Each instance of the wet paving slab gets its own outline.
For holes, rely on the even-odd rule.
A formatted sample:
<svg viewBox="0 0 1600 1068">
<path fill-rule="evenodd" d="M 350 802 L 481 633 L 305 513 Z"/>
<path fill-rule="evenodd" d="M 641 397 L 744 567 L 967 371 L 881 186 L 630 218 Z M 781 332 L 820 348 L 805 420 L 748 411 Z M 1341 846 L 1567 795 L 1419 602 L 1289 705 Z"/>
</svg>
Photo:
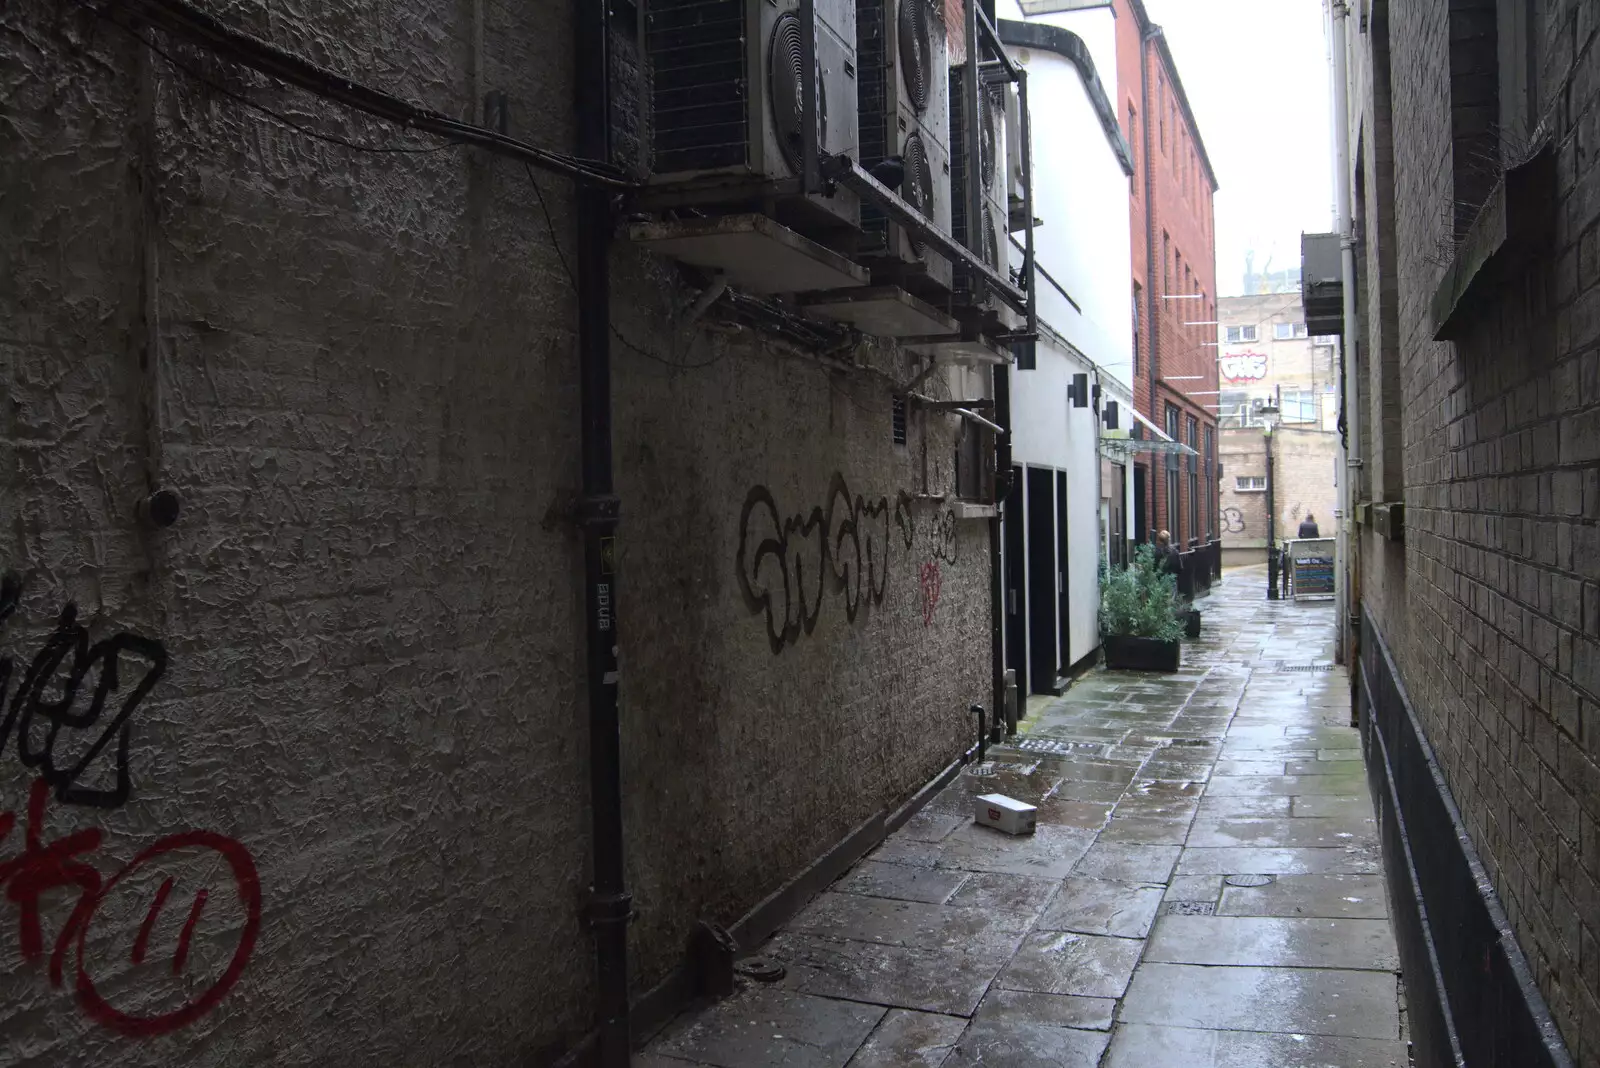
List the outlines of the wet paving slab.
<svg viewBox="0 0 1600 1068">
<path fill-rule="evenodd" d="M 1122 1006 L 1118 1021 L 1228 1030 L 1307 1034 L 1392 1040 L 1399 1038 L 1398 990 L 1395 974 L 1371 971 L 1262 967 L 1224 967 L 1146 962 L 1137 970 Z"/>
<path fill-rule="evenodd" d="M 1409 1053 L 1405 1042 L 1307 1035 L 1214 1030 L 1127 1023 L 1120 1028 L 1103 1068 L 1155 1068 L 1162 1065 L 1177 1068 L 1381 1068 L 1409 1068 Z"/>
<path fill-rule="evenodd" d="M 1309 672 L 1283 669 L 1331 661 L 1332 607 L 1261 601 L 1263 575 L 1233 574 L 1206 600 L 1203 637 L 1184 646 L 1185 667 L 1173 676 L 1092 670 L 1060 697 L 1032 697 L 1021 733 L 970 768 L 757 951 L 782 963 L 787 973 L 771 987 L 742 983 L 735 997 L 684 1015 L 654 1039 L 635 1062 L 647 1068 L 837 1064 L 849 1068 L 1027 1068 L 1075 1064 L 1088 1068 L 1400 1068 L 1406 1057 L 1395 955 L 1359 738 L 1349 726 L 1348 681 L 1343 669 Z M 1037 832 L 1016 838 L 972 823 L 973 797 L 994 791 L 1039 805 Z"/>
</svg>

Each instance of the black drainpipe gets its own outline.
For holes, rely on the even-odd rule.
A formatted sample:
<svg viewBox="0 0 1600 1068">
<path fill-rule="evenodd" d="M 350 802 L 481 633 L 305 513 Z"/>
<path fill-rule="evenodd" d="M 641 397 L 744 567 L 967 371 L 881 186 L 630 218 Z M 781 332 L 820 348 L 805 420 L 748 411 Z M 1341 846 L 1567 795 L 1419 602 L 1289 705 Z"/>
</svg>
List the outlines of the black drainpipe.
<svg viewBox="0 0 1600 1068">
<path fill-rule="evenodd" d="M 578 343 L 580 360 L 581 523 L 583 530 L 592 825 L 592 888 L 587 910 L 595 944 L 597 970 L 598 1064 L 603 1068 L 627 1068 L 630 1062 L 627 937 L 632 902 L 625 885 L 618 695 L 616 533 L 620 505 L 613 484 L 610 360 L 610 251 L 614 217 L 609 194 L 603 187 L 580 183 L 577 188 Z M 607 0 L 573 0 L 577 151 L 585 160 L 611 161 L 609 12 Z"/>
<path fill-rule="evenodd" d="M 1004 634 L 1005 616 L 1005 602 L 1001 550 L 1003 541 L 1000 512 L 1009 493 L 1012 463 L 1009 364 L 995 365 L 993 371 L 994 421 L 1005 429 L 996 438 L 995 514 L 989 521 L 991 604 L 992 615 L 991 642 L 993 685 L 991 723 L 1009 722 L 1006 711 L 1005 656 Z M 980 736 L 984 733 L 980 724 Z"/>
<path fill-rule="evenodd" d="M 1157 410 L 1157 383 L 1159 379 L 1160 353 L 1159 310 L 1162 304 L 1159 292 L 1165 269 L 1165 262 L 1156 265 L 1155 210 L 1153 195 L 1154 143 L 1150 135 L 1152 114 L 1151 110 L 1149 68 L 1151 55 L 1150 44 L 1161 31 L 1159 27 L 1149 26 L 1141 37 L 1141 96 L 1144 118 L 1145 209 L 1147 222 L 1147 285 L 1150 350 L 1147 370 L 1150 376 L 1149 411 L 1152 422 L 1159 420 L 1161 414 Z M 1155 459 L 1158 454 L 1149 453 L 1149 476 L 1147 480 L 1147 537 L 1161 528 L 1156 521 L 1156 504 L 1160 499 L 1158 482 L 1161 466 Z"/>
</svg>

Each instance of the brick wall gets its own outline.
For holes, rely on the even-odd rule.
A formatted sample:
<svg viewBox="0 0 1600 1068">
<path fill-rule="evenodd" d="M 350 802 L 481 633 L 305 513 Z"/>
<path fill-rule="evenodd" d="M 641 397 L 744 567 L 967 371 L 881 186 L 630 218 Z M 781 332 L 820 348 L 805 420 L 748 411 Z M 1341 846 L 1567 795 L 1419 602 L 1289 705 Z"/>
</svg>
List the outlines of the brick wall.
<svg viewBox="0 0 1600 1068">
<path fill-rule="evenodd" d="M 1299 523 L 1309 515 L 1316 518 L 1321 535 L 1333 537 L 1337 494 L 1333 479 L 1337 455 L 1337 435 L 1331 432 L 1278 428 L 1273 435 L 1273 469 L 1275 536 L 1280 541 L 1296 536 Z M 1239 476 L 1266 478 L 1265 438 L 1258 428 L 1222 430 L 1221 445 L 1225 474 L 1220 488 L 1221 538 L 1225 549 L 1265 548 L 1266 542 L 1266 492 L 1237 489 Z"/>
<path fill-rule="evenodd" d="M 1580 1064 L 1600 1059 L 1600 588 L 1600 478 L 1600 259 L 1600 173 L 1594 150 L 1600 123 L 1600 13 L 1593 4 L 1568 0 L 1544 4 L 1534 28 L 1540 113 L 1546 116 L 1558 166 L 1554 241 L 1500 285 L 1472 297 L 1456 343 L 1434 342 L 1429 303 L 1451 257 L 1452 201 L 1475 193 L 1454 184 L 1462 168 L 1459 114 L 1452 114 L 1452 47 L 1452 3 L 1429 0 L 1391 6 L 1369 32 L 1387 32 L 1393 99 L 1393 167 L 1394 347 L 1375 342 L 1366 385 L 1379 395 L 1362 415 L 1378 427 L 1366 492 L 1375 496 L 1391 485 L 1392 434 L 1399 432 L 1407 529 L 1403 548 L 1362 534 L 1362 605 L 1387 638 L 1461 812 L 1558 1025 Z M 1386 183 L 1374 165 L 1364 188 L 1368 220 L 1380 219 Z M 1383 273 L 1385 224 L 1367 226 L 1367 271 Z M 1372 339 L 1388 336 L 1369 281 L 1366 331 Z M 1399 420 L 1387 419 L 1385 381 L 1398 382 Z M 1361 97 L 1369 123 L 1383 97 L 1368 80 Z"/>
<path fill-rule="evenodd" d="M 161 643 L 166 669 L 132 714 L 128 798 L 108 808 L 52 799 L 40 830 L 47 843 L 77 831 L 103 838 L 80 858 L 104 880 L 134 864 L 94 913 L 82 960 L 101 1002 L 4 938 L 0 1024 L 24 1064 L 536 1064 L 590 1022 L 592 948 L 580 921 L 589 839 L 579 544 L 572 521 L 578 444 L 570 188 L 543 178 L 559 249 L 522 168 L 467 152 L 369 153 L 299 135 L 188 79 L 84 11 L 28 0 L 0 12 L 0 184 L 6 241 L 0 244 L 0 569 L 22 577 L 21 605 L 0 634 L 13 692 L 69 602 L 93 642 L 122 635 Z M 636 986 L 661 978 L 697 917 L 731 921 L 857 823 L 911 791 L 971 740 L 967 704 L 988 701 L 988 556 L 982 523 L 943 528 L 933 504 L 896 505 L 900 494 L 949 490 L 957 419 L 915 414 L 907 447 L 891 445 L 888 379 L 909 377 L 895 350 L 863 349 L 873 373 L 830 370 L 791 348 L 718 323 L 675 341 L 669 315 L 694 295 L 669 267 L 619 248 L 614 287 L 620 343 L 615 358 L 625 775 Z M 451 114 L 474 114 L 470 7 L 347 1 L 289 8 L 225 5 L 225 18 L 321 62 Z M 570 146 L 570 37 L 565 6 L 528 14 L 487 4 L 481 81 L 510 94 L 512 134 L 554 147 Z M 773 648 L 759 595 L 767 591 L 782 636 L 784 578 L 770 559 L 740 578 L 740 551 L 830 501 L 833 473 L 872 511 L 822 594 L 813 629 Z M 54 681 L 0 752 L 0 807 L 24 821 L 31 784 L 49 770 L 62 783 L 94 738 L 68 726 L 43 764 Z M 196 56 L 213 80 L 324 131 L 370 147 L 431 145 Z M 133 506 L 155 484 L 181 492 L 182 517 L 164 532 L 137 523 Z M 153 667 L 153 646 L 126 648 L 108 716 Z M 170 967 L 198 887 L 210 889 L 182 979 Z M 69 920 L 72 898 L 58 893 L 42 909 L 45 954 Z M 218 1004 L 173 1017 L 224 976 L 237 950 L 244 968 Z M 90 761 L 78 789 L 115 787 L 115 745 Z M 135 862 L 141 851 L 191 829 L 227 836 Z M 155 915 L 142 965 L 130 957 L 144 916 Z M 176 880 L 164 911 L 149 912 L 164 874 Z M 249 870 L 259 875 L 259 928 L 252 913 Z"/>
<path fill-rule="evenodd" d="M 1203 452 L 1204 426 L 1216 426 L 1211 397 L 1187 395 L 1216 389 L 1216 349 L 1203 344 L 1214 339 L 1213 327 L 1185 325 L 1215 319 L 1216 298 L 1213 187 L 1200 152 L 1201 134 L 1185 115 L 1175 88 L 1182 80 L 1155 41 L 1142 38 L 1147 22 L 1143 5 L 1129 0 L 1116 0 L 1119 116 L 1126 129 L 1130 103 L 1138 114 L 1135 176 L 1130 205 L 1130 222 L 1135 257 L 1134 279 L 1144 294 L 1134 390 L 1136 407 L 1159 426 L 1163 426 L 1167 403 L 1178 405 L 1180 435 L 1192 415 L 1200 426 L 1197 449 Z M 1190 530 L 1187 467 L 1179 465 L 1179 514 L 1168 515 L 1166 491 L 1168 471 L 1163 457 L 1149 459 L 1150 531 L 1166 528 L 1185 545 L 1194 537 L 1205 539 L 1213 527 L 1206 476 L 1199 478 L 1202 505 L 1198 530 Z M 1154 249 L 1146 226 L 1154 215 Z M 1202 293 L 1205 299 L 1162 299 Z"/>
</svg>

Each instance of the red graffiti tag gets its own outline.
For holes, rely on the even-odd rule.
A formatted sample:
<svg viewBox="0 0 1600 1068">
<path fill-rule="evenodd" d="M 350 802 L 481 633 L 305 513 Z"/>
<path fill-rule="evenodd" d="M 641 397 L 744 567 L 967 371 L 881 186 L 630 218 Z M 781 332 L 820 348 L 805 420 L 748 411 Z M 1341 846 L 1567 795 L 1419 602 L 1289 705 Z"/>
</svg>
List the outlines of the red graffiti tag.
<svg viewBox="0 0 1600 1068">
<path fill-rule="evenodd" d="M 930 625 L 939 601 L 942 582 L 941 568 L 937 560 L 920 565 L 920 583 L 922 596 L 924 627 Z"/>
<path fill-rule="evenodd" d="M 159 839 L 106 879 L 86 859 L 100 847 L 103 835 L 97 827 L 78 831 L 46 844 L 42 833 L 50 785 L 42 779 L 34 782 L 30 792 L 22 854 L 0 864 L 0 886 L 18 911 L 18 945 L 24 961 L 36 962 L 45 954 L 39 907 L 42 895 L 58 888 L 76 888 L 80 894 L 50 954 L 49 979 L 52 986 L 62 986 L 68 949 L 76 949 L 75 994 L 80 1007 L 95 1021 L 124 1035 L 146 1038 L 184 1027 L 216 1006 L 238 980 L 250 958 L 259 929 L 261 909 L 259 877 L 250 853 L 237 841 L 209 831 L 188 831 Z M 180 992 L 176 1006 L 150 1015 L 126 1012 L 101 993 L 92 976 L 88 939 L 104 905 L 120 890 L 137 893 L 136 873 L 151 878 L 165 874 L 138 928 L 129 953 L 133 966 L 144 963 L 155 926 L 183 869 L 193 869 L 197 854 L 222 859 L 232 876 L 236 903 L 245 918 L 233 954 L 219 976 L 207 986 Z M 196 891 L 173 953 L 171 975 L 184 974 L 195 932 L 212 892 L 203 886 Z M 14 812 L 0 813 L 0 844 L 4 844 L 16 822 Z"/>
</svg>

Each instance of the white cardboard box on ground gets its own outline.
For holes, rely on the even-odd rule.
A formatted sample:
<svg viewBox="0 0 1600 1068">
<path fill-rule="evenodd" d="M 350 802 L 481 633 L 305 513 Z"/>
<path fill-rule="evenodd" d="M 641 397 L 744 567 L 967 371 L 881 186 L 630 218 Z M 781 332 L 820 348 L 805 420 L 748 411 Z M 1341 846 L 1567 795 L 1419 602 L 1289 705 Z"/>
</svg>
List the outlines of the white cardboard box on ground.
<svg viewBox="0 0 1600 1068">
<path fill-rule="evenodd" d="M 1009 834 L 1018 835 L 1034 833 L 1036 827 L 1037 807 L 999 794 L 980 795 L 975 798 L 975 823 L 990 826 Z"/>
</svg>

